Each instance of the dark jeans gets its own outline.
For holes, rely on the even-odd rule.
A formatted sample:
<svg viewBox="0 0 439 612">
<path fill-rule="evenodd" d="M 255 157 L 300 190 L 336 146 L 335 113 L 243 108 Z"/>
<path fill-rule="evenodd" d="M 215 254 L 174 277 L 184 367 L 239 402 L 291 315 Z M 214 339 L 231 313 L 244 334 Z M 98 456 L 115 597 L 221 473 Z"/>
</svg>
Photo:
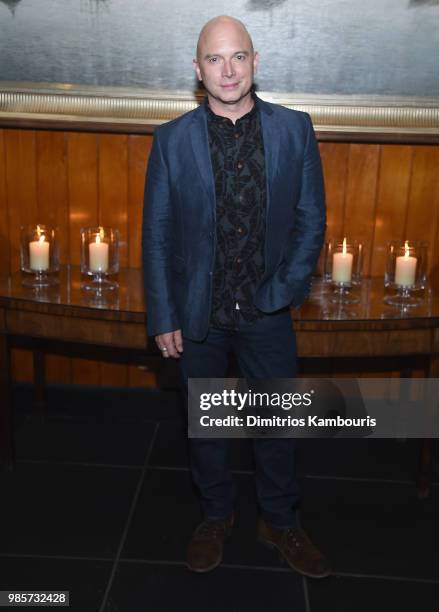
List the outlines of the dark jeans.
<svg viewBox="0 0 439 612">
<path fill-rule="evenodd" d="M 284 310 L 277 313 L 265 315 L 262 319 L 249 323 L 241 318 L 238 331 L 232 331 L 210 328 L 207 338 L 200 343 L 184 338 L 183 352 L 180 362 L 183 381 L 186 387 L 188 378 L 222 378 L 226 376 L 229 352 L 234 351 L 244 378 L 295 378 L 297 369 L 295 336 L 289 311 Z M 253 440 L 256 471 L 256 485 L 261 514 L 273 526 L 281 528 L 295 526 L 295 507 L 298 501 L 298 488 L 295 473 L 295 440 L 282 438 L 276 439 L 257 438 Z M 192 477 L 200 492 L 203 512 L 207 518 L 222 519 L 229 517 L 234 510 L 235 492 L 229 464 L 230 439 L 204 439 L 192 438 L 190 442 Z"/>
</svg>

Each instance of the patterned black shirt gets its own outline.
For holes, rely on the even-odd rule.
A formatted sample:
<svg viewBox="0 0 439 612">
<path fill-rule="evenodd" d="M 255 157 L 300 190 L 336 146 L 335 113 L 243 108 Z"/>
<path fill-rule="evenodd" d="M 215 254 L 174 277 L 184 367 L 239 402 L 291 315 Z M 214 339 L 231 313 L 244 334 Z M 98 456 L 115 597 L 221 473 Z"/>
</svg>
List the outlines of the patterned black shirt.
<svg viewBox="0 0 439 612">
<path fill-rule="evenodd" d="M 210 152 L 215 182 L 216 200 L 216 237 L 217 241 L 215 262 L 213 276 L 213 295 L 210 325 L 216 327 L 227 329 L 237 329 L 239 312 L 246 321 L 252 321 L 264 316 L 253 303 L 256 289 L 264 273 L 265 218 L 266 206 L 266 178 L 264 148 L 257 98 L 251 111 L 233 123 L 230 119 L 215 115 L 210 108 L 206 100 Z"/>
</svg>

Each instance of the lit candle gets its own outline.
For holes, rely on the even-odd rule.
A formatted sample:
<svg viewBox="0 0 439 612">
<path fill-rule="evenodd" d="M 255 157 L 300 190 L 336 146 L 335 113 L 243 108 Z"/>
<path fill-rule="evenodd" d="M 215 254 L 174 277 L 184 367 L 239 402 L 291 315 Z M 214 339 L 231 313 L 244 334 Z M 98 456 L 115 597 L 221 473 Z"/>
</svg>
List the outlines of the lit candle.
<svg viewBox="0 0 439 612">
<path fill-rule="evenodd" d="M 405 252 L 404 256 L 399 256 L 396 258 L 395 277 L 395 284 L 402 286 L 410 286 L 414 285 L 416 272 L 417 258 L 409 255 L 410 249 L 408 245 L 408 241 L 405 241 Z"/>
<path fill-rule="evenodd" d="M 37 271 L 44 271 L 49 269 L 49 242 L 45 240 L 45 235 L 41 233 L 41 230 L 39 226 L 37 226 L 37 231 L 39 239 L 35 241 L 31 241 L 29 244 L 30 269 Z"/>
<path fill-rule="evenodd" d="M 346 243 L 346 238 L 344 238 L 343 243 L 342 252 L 334 253 L 333 257 L 332 278 L 333 282 L 342 282 L 347 283 L 351 282 L 352 272 L 353 258 L 353 254 L 347 252 Z"/>
<path fill-rule="evenodd" d="M 96 241 L 89 244 L 89 257 L 90 263 L 89 267 L 91 272 L 107 272 L 108 266 L 109 245 L 103 241 L 103 230 L 101 229 L 99 234 L 96 235 Z"/>
</svg>

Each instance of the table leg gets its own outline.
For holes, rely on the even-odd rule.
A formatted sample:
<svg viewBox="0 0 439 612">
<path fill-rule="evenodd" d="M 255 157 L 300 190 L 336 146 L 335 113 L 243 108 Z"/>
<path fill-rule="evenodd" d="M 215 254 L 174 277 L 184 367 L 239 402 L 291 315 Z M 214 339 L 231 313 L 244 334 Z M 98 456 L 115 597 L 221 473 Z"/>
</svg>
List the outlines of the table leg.
<svg viewBox="0 0 439 612">
<path fill-rule="evenodd" d="M 432 438 L 426 438 L 421 440 L 421 446 L 419 466 L 417 477 L 417 484 L 416 484 L 418 499 L 426 499 L 430 496 L 431 490 L 432 457 Z"/>
<path fill-rule="evenodd" d="M 0 463 L 4 468 L 9 469 L 12 467 L 13 459 L 13 412 L 11 382 L 10 351 L 7 335 L 0 332 Z"/>
<path fill-rule="evenodd" d="M 417 493 L 419 499 L 427 499 L 430 495 L 431 491 L 432 461 L 432 438 L 425 438 L 421 440 L 421 446 L 419 466 L 417 477 Z M 430 359 L 428 370 L 428 378 L 439 378 L 439 356 L 433 355 Z"/>
<path fill-rule="evenodd" d="M 33 350 L 33 361 L 34 383 L 34 401 L 35 407 L 38 411 L 42 419 L 44 419 L 46 415 L 47 402 L 46 401 L 46 391 L 45 368 L 45 356 L 44 352 L 37 350 Z"/>
</svg>

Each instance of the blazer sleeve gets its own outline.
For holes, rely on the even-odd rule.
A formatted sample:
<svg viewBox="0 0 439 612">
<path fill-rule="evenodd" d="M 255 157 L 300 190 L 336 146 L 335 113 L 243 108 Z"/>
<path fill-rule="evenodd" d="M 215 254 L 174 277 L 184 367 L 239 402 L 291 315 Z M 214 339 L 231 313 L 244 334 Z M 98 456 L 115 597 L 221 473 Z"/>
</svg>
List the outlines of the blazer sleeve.
<svg viewBox="0 0 439 612">
<path fill-rule="evenodd" d="M 172 210 L 168 168 L 165 162 L 160 141 L 160 129 L 155 132 L 146 175 L 144 201 L 142 235 L 142 258 L 143 264 L 148 335 L 154 335 L 174 331 L 180 328 L 172 288 L 171 267 L 172 229 L 171 216 Z"/>
<path fill-rule="evenodd" d="M 295 223 L 291 241 L 283 263 L 278 271 L 280 282 L 291 296 L 290 303 L 295 307 L 300 307 L 309 292 L 311 277 L 313 273 L 324 241 L 326 226 L 326 213 L 324 184 L 322 168 L 318 145 L 310 117 L 306 113 L 307 132 L 304 147 L 304 154 L 300 195 L 295 210 Z"/>
</svg>

